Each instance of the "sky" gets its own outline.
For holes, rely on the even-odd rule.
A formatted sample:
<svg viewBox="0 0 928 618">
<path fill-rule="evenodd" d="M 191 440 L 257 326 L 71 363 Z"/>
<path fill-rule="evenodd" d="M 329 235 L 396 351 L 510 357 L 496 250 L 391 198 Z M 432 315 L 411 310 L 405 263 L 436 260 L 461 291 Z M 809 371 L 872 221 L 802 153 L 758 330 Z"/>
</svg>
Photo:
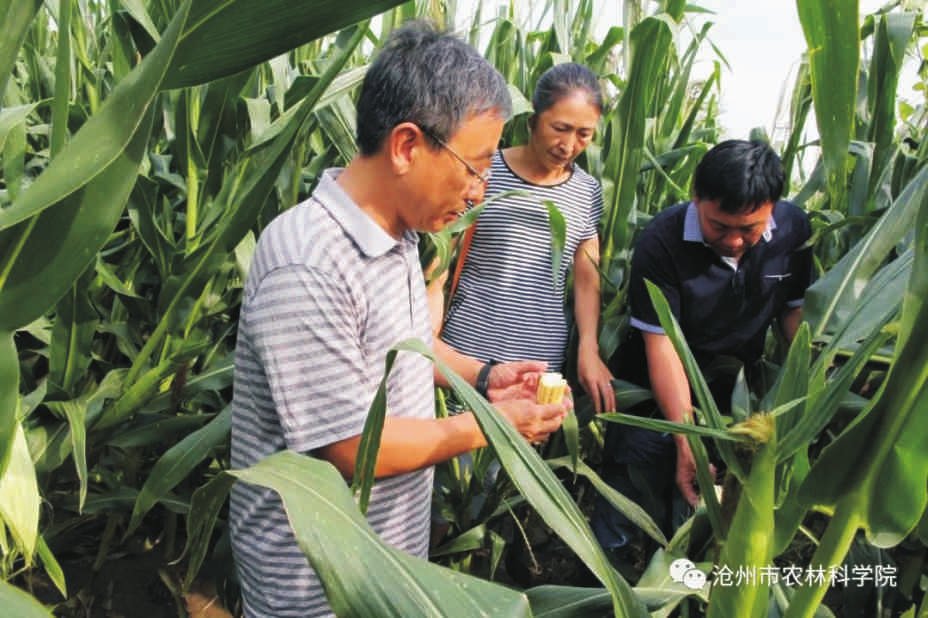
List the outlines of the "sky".
<svg viewBox="0 0 928 618">
<path fill-rule="evenodd" d="M 726 58 L 730 68 L 722 67 L 720 122 L 723 128 L 723 138 L 747 138 L 751 129 L 758 126 L 764 127 L 774 141 L 785 138 L 785 105 L 781 121 L 777 123 L 777 113 L 782 94 L 791 91 L 800 59 L 806 47 L 794 0 L 691 0 L 695 4 L 713 12 L 705 18 L 715 23 L 708 35 Z M 610 26 L 621 23 L 621 0 L 599 0 L 594 3 L 601 13 L 596 21 L 599 32 L 596 38 L 601 39 Z M 699 61 L 695 71 L 705 75 L 712 70 L 713 52 L 706 46 L 706 56 Z M 861 16 L 876 10 L 884 3 L 880 0 L 859 0 Z M 532 10 L 530 0 L 515 0 L 517 12 Z M 489 15 L 493 0 L 484 0 L 484 16 Z M 467 1 L 461 1 L 459 15 L 466 12 Z M 500 1 L 505 7 L 508 2 Z"/>
</svg>

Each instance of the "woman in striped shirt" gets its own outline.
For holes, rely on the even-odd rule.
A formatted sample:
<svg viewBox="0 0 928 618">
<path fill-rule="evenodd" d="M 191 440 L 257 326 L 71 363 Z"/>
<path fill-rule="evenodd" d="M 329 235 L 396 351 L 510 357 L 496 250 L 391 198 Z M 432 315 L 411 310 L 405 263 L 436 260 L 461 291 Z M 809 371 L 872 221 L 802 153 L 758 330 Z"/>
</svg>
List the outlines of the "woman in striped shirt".
<svg viewBox="0 0 928 618">
<path fill-rule="evenodd" d="M 515 189 L 522 193 L 489 202 L 477 220 L 437 343 L 483 363 L 529 359 L 547 361 L 548 371 L 562 371 L 570 326 L 565 304 L 568 275 L 573 267 L 574 316 L 579 333 L 578 378 L 585 391 L 591 395 L 596 413 L 616 409 L 611 375 L 598 353 L 598 324 L 600 307 L 598 223 L 604 209 L 600 183 L 574 163 L 591 141 L 602 112 L 602 95 L 595 75 L 583 65 L 568 63 L 554 66 L 541 76 L 533 96 L 529 143 L 495 152 L 486 193 L 488 197 Z M 555 205 L 567 223 L 564 253 L 557 271 L 553 271 L 552 233 L 547 205 Z"/>
</svg>

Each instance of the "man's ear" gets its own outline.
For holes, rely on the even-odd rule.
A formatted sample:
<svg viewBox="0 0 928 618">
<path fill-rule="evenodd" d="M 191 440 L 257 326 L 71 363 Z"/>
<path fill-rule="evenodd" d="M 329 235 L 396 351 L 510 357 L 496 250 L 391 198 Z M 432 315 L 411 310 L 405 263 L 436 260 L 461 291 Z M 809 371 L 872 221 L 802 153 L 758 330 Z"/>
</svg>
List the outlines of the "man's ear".
<svg viewBox="0 0 928 618">
<path fill-rule="evenodd" d="M 395 172 L 399 175 L 403 175 L 408 172 L 416 158 L 421 155 L 421 150 L 424 145 L 424 136 L 421 130 L 414 123 L 404 122 L 395 126 L 388 135 L 386 145 L 391 164 Z"/>
</svg>

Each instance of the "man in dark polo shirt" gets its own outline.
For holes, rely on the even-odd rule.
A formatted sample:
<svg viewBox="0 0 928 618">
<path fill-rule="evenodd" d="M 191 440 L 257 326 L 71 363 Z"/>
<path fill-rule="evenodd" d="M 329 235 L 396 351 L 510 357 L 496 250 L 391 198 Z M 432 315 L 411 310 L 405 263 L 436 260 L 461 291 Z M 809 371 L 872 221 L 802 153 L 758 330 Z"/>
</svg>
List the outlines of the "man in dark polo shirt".
<svg viewBox="0 0 928 618">
<path fill-rule="evenodd" d="M 633 255 L 629 293 L 631 334 L 619 349 L 611 367 L 616 377 L 650 388 L 664 418 L 679 423 L 692 407 L 691 389 L 681 361 L 661 326 L 644 284 L 647 279 L 661 288 L 721 408 L 729 404 L 735 373 L 729 370 L 716 378 L 716 369 L 726 359 L 741 361 L 750 382 L 762 355 L 767 328 L 776 321 L 786 338 L 791 341 L 800 323 L 802 299 L 812 275 L 809 220 L 803 210 L 781 199 L 785 178 L 780 159 L 766 143 L 732 140 L 719 143 L 704 156 L 694 173 L 692 202 L 675 205 L 657 214 L 640 236 Z M 604 475 L 613 486 L 641 504 L 668 533 L 686 517 L 687 505 L 695 506 L 698 500 L 694 458 L 685 437 L 609 424 L 604 455 Z M 619 555 L 640 532 L 603 500 L 598 502 L 592 525 L 602 545 Z"/>
</svg>

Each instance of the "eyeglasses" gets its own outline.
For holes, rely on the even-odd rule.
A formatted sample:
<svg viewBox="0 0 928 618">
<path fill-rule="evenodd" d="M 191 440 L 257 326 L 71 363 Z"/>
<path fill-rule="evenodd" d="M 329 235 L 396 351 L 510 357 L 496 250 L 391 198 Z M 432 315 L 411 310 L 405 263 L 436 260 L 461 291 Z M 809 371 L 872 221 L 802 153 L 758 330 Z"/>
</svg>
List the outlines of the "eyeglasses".
<svg viewBox="0 0 928 618">
<path fill-rule="evenodd" d="M 491 177 L 491 170 L 489 169 L 482 173 L 475 168 L 460 155 L 446 142 L 435 135 L 431 130 L 425 129 L 420 127 L 423 133 L 439 144 L 443 148 L 445 149 L 465 167 L 469 174 L 484 185 L 488 185 Z"/>
</svg>

